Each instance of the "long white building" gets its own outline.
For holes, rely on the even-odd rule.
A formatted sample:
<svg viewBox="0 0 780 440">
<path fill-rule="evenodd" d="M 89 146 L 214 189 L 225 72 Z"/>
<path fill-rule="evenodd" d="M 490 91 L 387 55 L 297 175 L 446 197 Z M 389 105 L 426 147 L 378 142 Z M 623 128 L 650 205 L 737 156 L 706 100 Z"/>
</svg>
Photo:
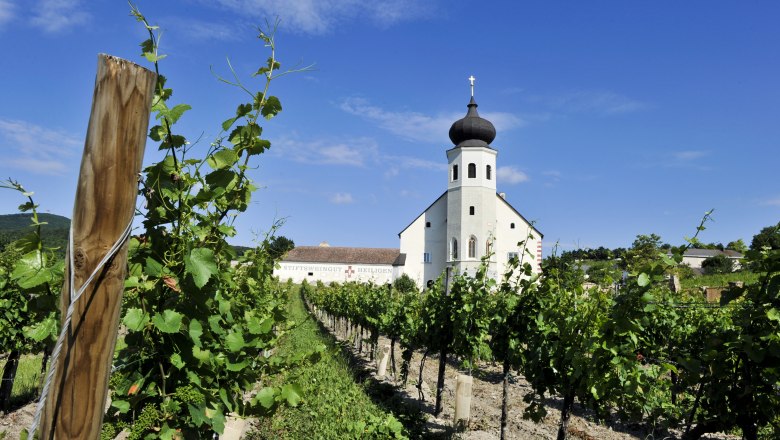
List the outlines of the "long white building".
<svg viewBox="0 0 780 440">
<path fill-rule="evenodd" d="M 330 282 L 357 281 L 389 282 L 406 273 L 421 287 L 434 280 L 449 266 L 457 273 L 475 273 L 483 257 L 488 256 L 490 276 L 498 279 L 502 275 L 509 260 L 516 255 L 530 262 L 536 271 L 540 271 L 542 242 L 543 234 L 504 199 L 504 195 L 497 192 L 497 151 L 491 144 L 497 133 L 491 122 L 479 116 L 474 98 L 472 81 L 472 95 L 466 116 L 454 122 L 449 131 L 449 136 L 453 146 L 446 151 L 449 169 L 446 191 L 399 233 L 400 249 L 308 247 L 297 248 L 290 252 L 274 273 L 282 280 L 286 279 Z"/>
</svg>

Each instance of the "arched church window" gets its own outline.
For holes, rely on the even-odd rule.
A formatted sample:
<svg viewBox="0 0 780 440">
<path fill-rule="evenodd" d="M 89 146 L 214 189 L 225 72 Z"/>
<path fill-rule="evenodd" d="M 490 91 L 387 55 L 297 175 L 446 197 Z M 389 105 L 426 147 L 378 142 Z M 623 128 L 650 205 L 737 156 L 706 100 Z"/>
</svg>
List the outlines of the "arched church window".
<svg viewBox="0 0 780 440">
<path fill-rule="evenodd" d="M 477 241 L 475 236 L 471 236 L 469 240 L 468 249 L 468 254 L 469 258 L 476 258 Z"/>
<path fill-rule="evenodd" d="M 452 180 L 454 181 L 458 180 L 458 166 L 456 163 L 452 168 Z"/>
<path fill-rule="evenodd" d="M 456 238 L 452 238 L 451 245 L 451 259 L 454 260 L 458 259 L 458 243 Z"/>
<path fill-rule="evenodd" d="M 470 206 L 469 209 L 469 214 L 471 215 L 475 215 L 475 208 L 474 206 Z"/>
<path fill-rule="evenodd" d="M 487 240 L 486 243 L 486 250 L 485 255 L 491 255 L 492 253 L 492 240 Z"/>
<path fill-rule="evenodd" d="M 468 178 L 476 178 L 476 166 L 474 163 L 470 163 L 468 166 Z"/>
<path fill-rule="evenodd" d="M 491 180 L 491 173 L 492 169 L 490 165 L 487 165 L 486 168 L 486 178 L 487 180 Z"/>
</svg>

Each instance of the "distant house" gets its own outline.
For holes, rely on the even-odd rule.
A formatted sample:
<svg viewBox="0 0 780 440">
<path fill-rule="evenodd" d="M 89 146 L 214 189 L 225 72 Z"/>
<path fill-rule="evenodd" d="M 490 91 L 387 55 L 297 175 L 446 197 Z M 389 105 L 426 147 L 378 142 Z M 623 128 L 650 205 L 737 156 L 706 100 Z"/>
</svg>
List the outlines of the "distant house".
<svg viewBox="0 0 780 440">
<path fill-rule="evenodd" d="M 689 248 L 684 252 L 682 263 L 687 265 L 694 269 L 702 269 L 702 263 L 705 259 L 720 255 L 724 255 L 730 258 L 734 264 L 733 266 L 735 270 L 739 269 L 741 266 L 740 262 L 744 255 L 738 252 L 731 250 L 722 251 L 717 249 L 707 249 Z"/>
</svg>

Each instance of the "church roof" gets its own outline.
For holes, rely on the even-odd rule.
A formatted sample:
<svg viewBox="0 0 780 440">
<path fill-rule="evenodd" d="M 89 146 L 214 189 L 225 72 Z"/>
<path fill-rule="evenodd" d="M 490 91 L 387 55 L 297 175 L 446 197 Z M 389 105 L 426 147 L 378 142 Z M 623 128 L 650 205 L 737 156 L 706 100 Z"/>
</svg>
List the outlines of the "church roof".
<svg viewBox="0 0 780 440">
<path fill-rule="evenodd" d="M 530 222 L 518 211 L 503 197 L 497 193 L 496 196 L 499 199 L 505 204 L 526 223 L 527 223 L 542 239 L 544 235 Z M 398 234 L 399 237 L 418 219 L 423 215 L 435 204 L 441 199 L 447 195 L 448 191 L 446 191 L 432 203 L 416 217 L 401 231 Z"/>
<path fill-rule="evenodd" d="M 424 210 L 407 225 L 403 230 L 398 233 L 399 239 L 401 235 L 404 231 L 405 231 L 419 218 L 423 215 L 435 204 L 441 199 L 446 196 L 447 192 L 446 190 L 444 193 L 435 200 Z"/>
<path fill-rule="evenodd" d="M 525 222 L 538 234 L 539 234 L 540 238 L 543 238 L 544 236 L 541 232 L 518 211 L 503 197 L 501 195 L 497 193 L 496 196 L 502 201 L 513 211 Z"/>
<path fill-rule="evenodd" d="M 405 254 L 400 254 L 400 249 L 394 248 L 365 248 L 343 247 L 298 246 L 290 250 L 282 261 L 287 262 L 304 262 L 325 263 L 348 264 L 379 264 L 401 266 L 405 264 Z"/>
<path fill-rule="evenodd" d="M 494 126 L 490 121 L 479 116 L 477 109 L 477 104 L 472 96 L 468 106 L 467 115 L 453 123 L 449 131 L 449 136 L 451 140 L 456 147 L 487 147 L 496 138 L 496 130 Z"/>
</svg>

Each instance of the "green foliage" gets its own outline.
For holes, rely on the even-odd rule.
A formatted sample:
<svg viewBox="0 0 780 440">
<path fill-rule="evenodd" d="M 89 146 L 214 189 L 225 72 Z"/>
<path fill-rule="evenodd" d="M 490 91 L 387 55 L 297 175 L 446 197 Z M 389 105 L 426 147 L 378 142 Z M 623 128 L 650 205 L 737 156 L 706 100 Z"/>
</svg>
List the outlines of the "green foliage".
<svg viewBox="0 0 780 440">
<path fill-rule="evenodd" d="M 64 267 L 64 261 L 57 258 L 52 249 L 46 248 L 41 238 L 41 231 L 43 224 L 38 216 L 37 206 L 32 199 L 32 193 L 26 191 L 17 181 L 6 181 L 0 187 L 19 191 L 28 202 L 20 206 L 21 210 L 29 212 L 28 217 L 33 230 L 23 237 L 7 246 L 0 254 L 0 311 L 0 352 L 18 351 L 25 353 L 40 350 L 44 344 L 52 342 L 57 335 L 57 302 L 61 286 Z"/>
<path fill-rule="evenodd" d="M 282 259 L 284 255 L 295 247 L 293 240 L 283 236 L 277 236 L 272 238 L 269 247 L 269 253 L 272 258 L 277 261 Z"/>
<path fill-rule="evenodd" d="M 657 259 L 661 248 L 661 237 L 655 234 L 646 235 L 641 234 L 636 236 L 631 248 L 626 253 L 624 257 L 624 263 L 626 268 L 633 268 L 643 266 Z"/>
<path fill-rule="evenodd" d="M 7 245 L 0 253 L 0 353 L 8 353 L 7 363 L 3 366 L 0 383 L 0 409 L 7 410 L 11 402 L 18 369 L 18 361 L 24 354 L 39 351 L 54 340 L 58 331 L 57 300 L 62 280 L 64 262 L 57 259 L 53 251 L 44 246 L 41 234 L 43 224 L 40 220 L 31 192 L 27 192 L 19 182 L 9 180 L 2 183 L 0 187 L 17 191 L 26 199 L 26 203 L 19 206 L 20 211 L 29 212 L 32 231 L 18 240 Z"/>
<path fill-rule="evenodd" d="M 740 253 L 745 254 L 749 249 L 742 239 L 738 239 L 738 240 L 730 242 L 726 245 L 726 249 L 728 249 L 736 251 Z"/>
<path fill-rule="evenodd" d="M 702 269 L 708 274 L 719 274 L 730 273 L 733 271 L 734 265 L 733 260 L 727 256 L 722 254 L 721 254 L 706 258 L 702 263 Z"/>
<path fill-rule="evenodd" d="M 409 292 L 418 292 L 418 287 L 415 282 L 408 274 L 404 273 L 393 282 L 393 287 L 397 290 L 404 293 Z"/>
<path fill-rule="evenodd" d="M 754 236 L 751 242 L 750 249 L 752 251 L 759 251 L 766 247 L 775 250 L 780 249 L 780 221 L 778 224 L 773 226 L 769 226 L 762 228 L 760 232 Z"/>
<path fill-rule="evenodd" d="M 248 391 L 274 373 L 305 361 L 312 351 L 293 357 L 283 357 L 273 349 L 291 324 L 285 313 L 286 289 L 271 278 L 274 261 L 271 252 L 275 227 L 256 249 L 249 250 L 236 260 L 235 250 L 225 240 L 235 235 L 234 218 L 245 210 L 256 188 L 246 174 L 253 158 L 271 146 L 262 138 L 258 118 L 276 115 L 281 109 L 278 99 L 267 94 L 273 71 L 277 69 L 273 34 L 260 33 L 261 41 L 272 50 L 264 90 L 253 94 L 237 79 L 229 83 L 247 92 L 251 100 L 238 106 L 235 116 L 221 124 L 224 132 L 203 151 L 198 151 L 173 130 L 176 124 L 190 108 L 189 104 L 171 104 L 172 90 L 166 87 L 166 78 L 160 74 L 152 109 L 158 124 L 150 128 L 150 139 L 159 142 L 165 158 L 144 168 L 141 183 L 141 194 L 145 202 L 143 234 L 130 238 L 128 262 L 130 267 L 126 283 L 122 321 L 128 333 L 115 358 L 118 368 L 111 380 L 112 407 L 107 416 L 108 430 L 127 425 L 131 430 L 131 438 L 211 438 L 212 433 L 222 434 L 227 414 L 270 414 L 280 405 L 298 405 L 302 398 L 299 386 L 292 383 L 264 387 L 252 398 L 246 399 Z M 132 13 L 146 28 L 150 38 L 141 45 L 143 56 L 157 67 L 159 59 L 156 30 L 133 6 Z"/>
<path fill-rule="evenodd" d="M 585 263 L 589 266 L 587 270 L 587 281 L 604 286 L 610 285 L 621 278 L 621 271 L 617 264 L 613 261 L 589 261 Z"/>
</svg>

